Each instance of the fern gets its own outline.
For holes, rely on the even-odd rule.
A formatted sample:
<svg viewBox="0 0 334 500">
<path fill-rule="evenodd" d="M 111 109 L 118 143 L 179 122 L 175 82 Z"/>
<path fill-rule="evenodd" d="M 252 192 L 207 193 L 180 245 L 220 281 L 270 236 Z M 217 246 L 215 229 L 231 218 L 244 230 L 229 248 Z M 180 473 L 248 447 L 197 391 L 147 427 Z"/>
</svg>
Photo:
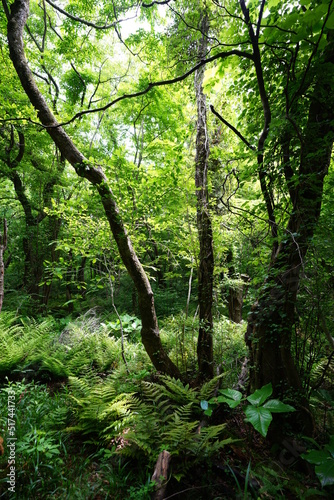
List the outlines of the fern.
<svg viewBox="0 0 334 500">
<path fill-rule="evenodd" d="M 220 385 L 221 379 L 226 376 L 228 372 L 226 372 L 217 376 L 203 384 L 198 393 L 199 401 L 205 400 L 209 400 L 212 396 L 213 397 L 215 392 Z"/>
<path fill-rule="evenodd" d="M 310 379 L 313 386 L 317 386 L 319 383 L 323 384 L 327 384 L 332 387 L 334 380 L 334 356 L 329 360 L 326 358 L 322 359 L 314 364 L 313 364 L 310 375 Z"/>
<path fill-rule="evenodd" d="M 86 379 L 70 378 L 76 425 L 68 429 L 90 435 L 102 443 L 109 443 L 116 452 L 126 456 L 139 458 L 145 456 L 152 467 L 162 449 L 167 449 L 177 461 L 175 467 L 176 473 L 179 467 L 183 474 L 194 462 L 202 460 L 215 453 L 232 441 L 231 439 L 220 439 L 225 429 L 224 425 L 212 426 L 201 428 L 198 417 L 200 409 L 199 403 L 202 393 L 167 376 L 162 376 L 159 382 L 142 382 L 139 393 L 118 393 L 115 388 L 118 382 L 114 373 L 102 382 L 97 378 Z M 206 385 L 203 394 L 211 395 L 218 382 Z"/>
</svg>

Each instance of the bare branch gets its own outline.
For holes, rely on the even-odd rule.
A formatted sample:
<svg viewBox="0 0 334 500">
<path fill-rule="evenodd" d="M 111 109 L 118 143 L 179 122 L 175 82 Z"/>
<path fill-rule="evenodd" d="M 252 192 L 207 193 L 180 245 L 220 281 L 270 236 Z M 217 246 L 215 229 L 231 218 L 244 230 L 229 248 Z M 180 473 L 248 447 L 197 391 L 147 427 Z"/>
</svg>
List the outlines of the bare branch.
<svg viewBox="0 0 334 500">
<path fill-rule="evenodd" d="M 10 16 L 10 13 L 8 7 L 7 2 L 6 0 L 2 0 L 2 4 L 4 9 L 7 20 L 9 20 Z"/>
<path fill-rule="evenodd" d="M 144 3 L 141 4 L 141 7 L 148 8 L 153 6 L 154 5 L 164 5 L 168 4 L 173 0 L 165 0 L 157 1 L 159 0 L 155 0 L 148 4 Z"/>
<path fill-rule="evenodd" d="M 210 108 L 212 112 L 217 118 L 234 132 L 247 146 L 249 148 L 254 151 L 256 150 L 256 148 L 250 144 L 246 138 L 231 124 L 228 122 L 215 110 L 213 105 L 210 105 Z"/>
<path fill-rule="evenodd" d="M 42 53 L 43 52 L 42 48 L 35 37 L 34 36 L 31 31 L 27 23 L 26 25 L 26 29 L 29 34 L 29 35 L 35 44 L 39 51 L 40 52 Z"/>
<path fill-rule="evenodd" d="M 67 17 L 75 21 L 98 30 L 107 30 L 111 28 L 114 28 L 117 23 L 123 22 L 127 20 L 119 20 L 107 25 L 107 24 L 103 25 L 99 25 L 95 23 L 86 20 L 73 15 L 64 10 L 50 0 L 45 1 L 55 9 Z"/>
<path fill-rule="evenodd" d="M 47 32 L 47 16 L 45 4 L 45 0 L 43 0 L 43 17 L 44 27 L 42 41 L 42 47 L 41 45 L 42 52 L 44 52 L 46 36 Z"/>
<path fill-rule="evenodd" d="M 265 3 L 266 0 L 262 0 L 260 8 L 260 10 L 257 25 L 256 34 L 256 38 L 258 41 L 259 35 L 261 24 L 263 14 Z"/>
<path fill-rule="evenodd" d="M 187 27 L 192 30 L 199 32 L 203 35 L 202 36 L 209 40 L 215 40 L 220 46 L 220 44 L 219 40 L 215 37 L 212 37 L 202 31 L 201 28 L 194 26 L 188 23 L 182 15 L 178 12 L 171 6 L 169 5 L 168 7 L 174 14 L 180 18 L 185 25 Z"/>
</svg>

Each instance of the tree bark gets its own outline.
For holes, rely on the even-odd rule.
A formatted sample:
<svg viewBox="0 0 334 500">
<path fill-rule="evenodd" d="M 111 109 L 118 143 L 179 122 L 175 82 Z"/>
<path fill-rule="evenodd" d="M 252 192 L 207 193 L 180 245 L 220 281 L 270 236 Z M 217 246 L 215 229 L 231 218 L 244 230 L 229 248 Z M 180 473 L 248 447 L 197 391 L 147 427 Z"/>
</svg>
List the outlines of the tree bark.
<svg viewBox="0 0 334 500">
<path fill-rule="evenodd" d="M 197 104 L 197 124 L 195 170 L 195 180 L 197 200 L 197 223 L 200 251 L 198 273 L 199 330 L 197 353 L 200 378 L 210 378 L 214 377 L 213 360 L 213 320 L 212 316 L 214 260 L 213 247 L 213 239 L 211 221 L 209 210 L 207 172 L 208 174 L 209 141 L 207 127 L 207 116 L 206 97 L 203 91 L 204 67 L 202 67 L 195 72 L 195 88 Z M 201 24 L 202 37 L 199 43 L 198 54 L 198 59 L 204 59 L 207 51 L 207 37 L 209 26 L 207 14 L 204 12 Z"/>
<path fill-rule="evenodd" d="M 97 190 L 100 196 L 108 222 L 123 262 L 138 291 L 138 300 L 142 323 L 142 329 L 141 333 L 144 346 L 152 362 L 156 369 L 175 377 L 180 377 L 180 372 L 167 355 L 162 346 L 154 304 L 153 293 L 147 276 L 133 248 L 123 223 L 112 192 L 108 185 L 107 179 L 101 167 L 92 165 L 77 148 L 65 131 L 57 122 L 46 101 L 37 86 L 25 56 L 23 41 L 23 32 L 29 13 L 29 0 L 15 0 L 8 16 L 8 27 L 7 32 L 10 56 L 23 88 L 32 104 L 37 111 L 40 121 L 64 157 L 74 168 L 78 175 L 89 181 Z"/>
<path fill-rule="evenodd" d="M 3 234 L 4 235 L 0 234 L 0 314 L 1 312 L 3 303 L 4 295 L 4 273 L 5 267 L 3 257 L 4 257 L 4 253 L 7 247 L 7 223 L 6 219 L 4 219 L 3 223 L 4 229 Z"/>
<path fill-rule="evenodd" d="M 317 68 L 309 107 L 307 124 L 304 131 L 297 182 L 293 191 L 291 215 L 286 229 L 287 239 L 279 245 L 273 254 L 268 278 L 257 302 L 254 306 L 248 325 L 246 337 L 250 350 L 250 381 L 251 389 L 259 388 L 268 382 L 272 383 L 276 394 L 281 394 L 291 388 L 302 394 L 302 383 L 291 352 L 291 338 L 293 326 L 295 322 L 295 309 L 301 273 L 304 267 L 304 260 L 319 219 L 323 193 L 323 183 L 329 167 L 334 138 L 334 44 L 330 37 L 322 59 Z M 311 422 L 306 419 L 304 432 L 310 432 Z M 305 402 L 305 398 L 301 395 L 301 403 Z"/>
</svg>

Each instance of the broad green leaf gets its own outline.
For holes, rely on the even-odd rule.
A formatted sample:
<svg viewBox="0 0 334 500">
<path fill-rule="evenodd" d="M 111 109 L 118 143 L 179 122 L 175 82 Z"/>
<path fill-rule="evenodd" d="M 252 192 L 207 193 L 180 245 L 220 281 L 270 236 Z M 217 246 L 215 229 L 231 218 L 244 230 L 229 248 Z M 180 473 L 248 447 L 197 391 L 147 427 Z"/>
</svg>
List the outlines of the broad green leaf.
<svg viewBox="0 0 334 500">
<path fill-rule="evenodd" d="M 334 436 L 333 434 L 330 438 L 330 442 L 325 446 L 325 449 L 329 451 L 330 455 L 334 458 Z"/>
<path fill-rule="evenodd" d="M 328 457 L 325 461 L 315 467 L 315 471 L 320 481 L 322 486 L 334 485 L 334 459 L 330 457 Z"/>
<path fill-rule="evenodd" d="M 262 406 L 267 409 L 272 413 L 278 413 L 291 412 L 295 411 L 295 408 L 278 400 L 274 399 L 268 401 Z"/>
<path fill-rule="evenodd" d="M 231 409 L 232 409 L 239 405 L 240 401 L 241 400 L 234 400 L 223 396 L 219 396 L 214 400 L 218 403 L 224 403 L 228 404 Z"/>
<path fill-rule="evenodd" d="M 247 417 L 244 421 L 251 423 L 256 430 L 264 437 L 266 437 L 268 430 L 270 424 L 272 420 L 272 415 L 270 411 L 265 408 L 250 405 L 245 408 L 245 413 Z"/>
<path fill-rule="evenodd" d="M 211 416 L 213 412 L 212 408 L 209 407 L 209 405 L 208 401 L 204 400 L 203 400 L 199 403 L 203 411 L 204 409 L 204 414 L 208 416 Z"/>
<path fill-rule="evenodd" d="M 221 395 L 215 398 L 214 397 L 215 402 L 228 404 L 230 408 L 234 408 L 239 405 L 240 402 L 242 398 L 242 393 L 236 390 L 230 389 L 225 389 L 219 391 Z"/>
<path fill-rule="evenodd" d="M 329 456 L 328 452 L 324 450 L 312 450 L 305 454 L 301 454 L 302 458 L 313 464 L 319 464 L 326 460 Z"/>
<path fill-rule="evenodd" d="M 329 17 L 326 23 L 326 27 L 329 29 L 333 29 L 334 27 L 334 12 L 332 12 Z"/>
<path fill-rule="evenodd" d="M 256 390 L 253 394 L 247 397 L 247 399 L 252 405 L 257 406 L 263 404 L 266 399 L 271 395 L 273 391 L 271 382 L 269 383 L 261 388 L 261 389 Z"/>
</svg>

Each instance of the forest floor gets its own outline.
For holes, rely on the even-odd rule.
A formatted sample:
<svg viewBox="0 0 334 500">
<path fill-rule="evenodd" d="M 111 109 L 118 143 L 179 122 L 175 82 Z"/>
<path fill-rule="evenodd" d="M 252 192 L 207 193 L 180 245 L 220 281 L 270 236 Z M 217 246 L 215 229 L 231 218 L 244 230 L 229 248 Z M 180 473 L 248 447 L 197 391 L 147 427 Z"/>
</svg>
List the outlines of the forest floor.
<svg viewBox="0 0 334 500">
<path fill-rule="evenodd" d="M 73 324 L 59 327 L 51 320 L 18 322 L 15 318 L 2 314 L 0 318 L 0 341 L 3 353 L 0 364 L 0 498 L 83 500 L 168 500 L 279 499 L 334 498 L 333 477 L 334 451 L 326 444 L 332 434 L 333 404 L 331 390 L 314 395 L 311 402 L 316 414 L 316 435 L 310 440 L 297 431 L 264 438 L 246 421 L 242 405 L 232 409 L 225 404 L 216 405 L 210 418 L 203 413 L 202 399 L 209 398 L 218 383 L 231 388 L 241 367 L 243 334 L 239 327 L 224 325 L 222 338 L 217 340 L 224 346 L 225 371 L 218 379 L 199 388 L 159 375 L 153 370 L 136 332 L 130 332 L 124 342 L 127 365 L 122 360 L 120 338 L 114 333 L 114 323 L 76 320 Z M 188 371 L 195 351 L 191 342 L 197 325 L 188 326 L 186 343 L 188 351 L 180 350 L 175 335 L 180 329 L 170 320 L 164 341 L 176 360 L 186 360 Z M 152 478 L 159 454 L 165 450 L 171 453 L 171 459 L 164 490 L 157 490 Z M 9 419 L 12 419 L 15 438 L 15 494 L 8 491 L 8 475 L 10 470 Z M 328 446 L 323 476 L 315 473 L 314 466 L 300 456 L 310 450 L 320 453 Z"/>
</svg>

